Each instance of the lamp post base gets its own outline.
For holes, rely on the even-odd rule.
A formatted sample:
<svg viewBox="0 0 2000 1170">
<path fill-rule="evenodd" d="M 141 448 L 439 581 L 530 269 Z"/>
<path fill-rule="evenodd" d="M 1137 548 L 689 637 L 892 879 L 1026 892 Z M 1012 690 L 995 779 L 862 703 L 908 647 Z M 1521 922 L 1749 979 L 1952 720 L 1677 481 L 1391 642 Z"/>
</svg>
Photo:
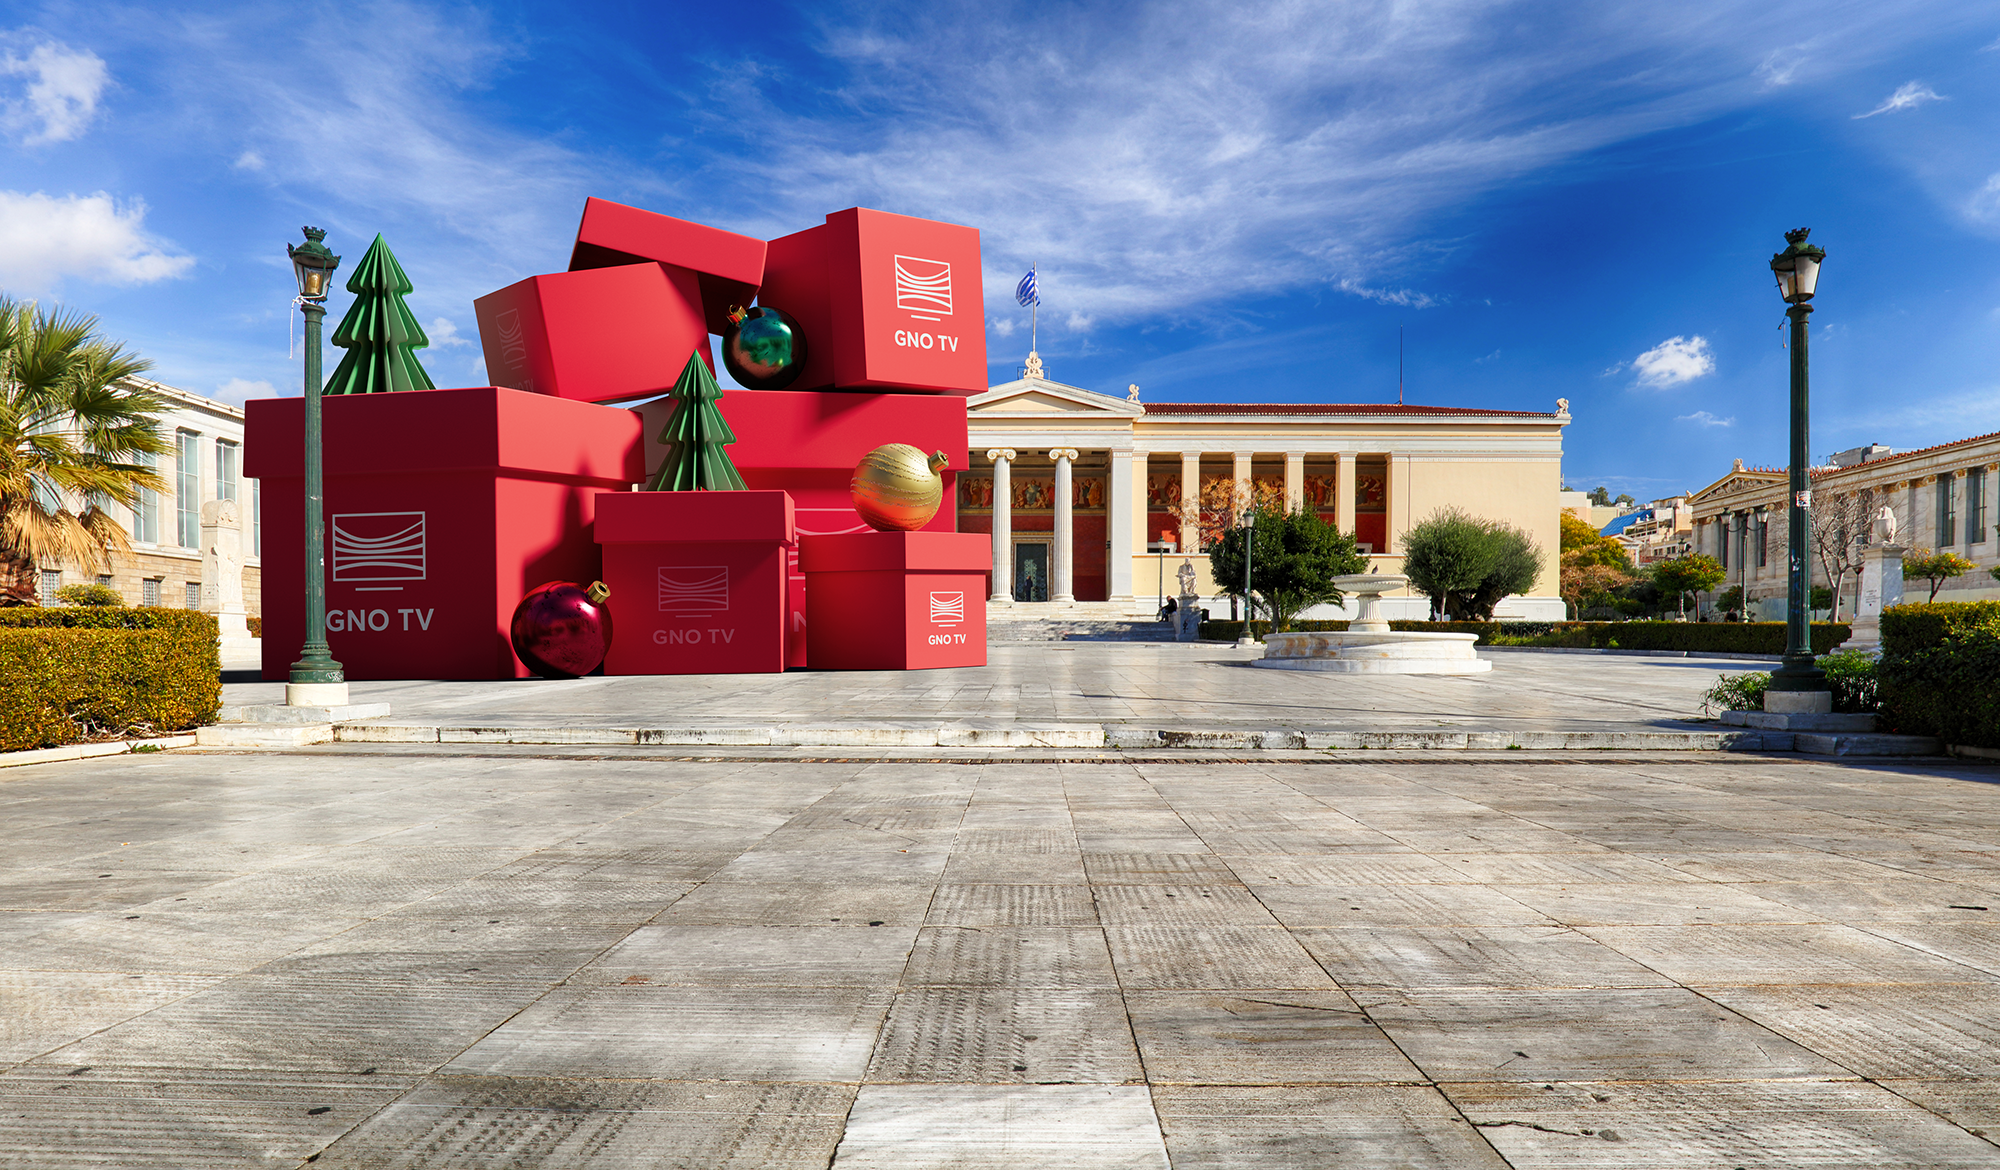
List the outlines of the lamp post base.
<svg viewBox="0 0 2000 1170">
<path fill-rule="evenodd" d="M 1764 708 L 1766 712 L 1788 714 L 1830 714 L 1832 710 L 1832 696 L 1830 690 L 1783 690 L 1767 689 L 1764 698 Z"/>
<path fill-rule="evenodd" d="M 289 707 L 336 707 L 347 706 L 349 702 L 348 684 L 344 681 L 335 683 L 313 682 L 292 682 L 287 684 L 285 705 Z"/>
</svg>

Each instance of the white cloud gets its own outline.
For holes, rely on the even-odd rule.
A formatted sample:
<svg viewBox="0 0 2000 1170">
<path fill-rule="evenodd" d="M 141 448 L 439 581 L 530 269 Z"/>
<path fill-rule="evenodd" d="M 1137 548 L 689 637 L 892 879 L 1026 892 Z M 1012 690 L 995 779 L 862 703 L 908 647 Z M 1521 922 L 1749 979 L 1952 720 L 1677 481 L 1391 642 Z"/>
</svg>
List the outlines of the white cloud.
<svg viewBox="0 0 2000 1170">
<path fill-rule="evenodd" d="M 182 275 L 196 262 L 144 231 L 145 204 L 136 199 L 120 207 L 109 194 L 51 196 L 0 190 L 0 289 L 21 296 L 53 291 L 64 279 L 73 278 L 122 285 L 144 284 Z"/>
<path fill-rule="evenodd" d="M 1900 87 L 1877 107 L 1865 113 L 1854 115 L 1853 119 L 1857 120 L 1876 116 L 1880 114 L 1912 109 L 1928 102 L 1947 100 L 1929 87 L 1917 81 L 1911 81 Z"/>
<path fill-rule="evenodd" d="M 432 348 L 442 349 L 471 344 L 469 339 L 460 335 L 454 321 L 439 315 L 425 330 Z"/>
<path fill-rule="evenodd" d="M 230 378 L 217 389 L 215 397 L 222 401 L 239 404 L 251 398 L 265 398 L 278 396 L 280 392 L 272 383 L 266 380 L 248 380 L 240 378 Z"/>
<path fill-rule="evenodd" d="M 1484 356 L 1474 359 L 1474 364 L 1487 364 L 1499 359 L 1502 353 L 1502 349 L 1497 349 Z"/>
<path fill-rule="evenodd" d="M 1677 335 L 1664 341 L 1634 358 L 1630 367 L 1637 372 L 1639 384 L 1649 388 L 1666 388 L 1680 385 L 1713 373 L 1715 369 L 1715 362 L 1708 342 L 1702 336 L 1685 337 Z"/>
<path fill-rule="evenodd" d="M 1406 289 L 1385 289 L 1369 287 L 1351 278 L 1342 278 L 1337 285 L 1341 290 L 1360 297 L 1380 303 L 1415 308 L 1428 308 L 1440 303 L 1438 299 L 1418 291 Z"/>
<path fill-rule="evenodd" d="M 1018 324 L 1010 317 L 1004 317 L 991 320 L 987 328 L 990 336 L 1011 337 L 1016 330 Z"/>
<path fill-rule="evenodd" d="M 1984 185 L 1967 200 L 1965 206 L 1966 213 L 1973 218 L 1985 220 L 2000 220 L 2000 172 L 1988 177 Z"/>
<path fill-rule="evenodd" d="M 0 57 L 0 75 L 30 78 L 21 97 L 8 96 L 0 106 L 0 121 L 26 145 L 42 145 L 78 138 L 94 117 L 99 99 L 110 78 L 104 62 L 88 50 L 75 50 L 59 42 L 49 41 L 35 46 L 24 59 L 10 52 Z"/>
<path fill-rule="evenodd" d="M 1806 62 L 1807 44 L 1798 44 L 1775 50 L 1766 56 L 1755 72 L 1755 76 L 1766 89 L 1778 88 L 1792 84 L 1798 71 Z"/>
<path fill-rule="evenodd" d="M 1721 418 L 1707 411 L 1697 411 L 1687 415 L 1677 416 L 1676 421 L 1683 421 L 1692 422 L 1703 427 L 1729 427 L 1735 425 L 1736 417 Z"/>
<path fill-rule="evenodd" d="M 265 169 L 266 164 L 261 154 L 253 150 L 245 150 L 235 159 L 233 164 L 235 168 L 249 171 L 261 171 Z"/>
<path fill-rule="evenodd" d="M 1075 332 L 1084 332 L 1089 330 L 1093 324 L 1095 319 L 1092 315 L 1085 314 L 1081 312 L 1071 312 L 1067 317 L 1065 323 L 1069 329 Z"/>
</svg>

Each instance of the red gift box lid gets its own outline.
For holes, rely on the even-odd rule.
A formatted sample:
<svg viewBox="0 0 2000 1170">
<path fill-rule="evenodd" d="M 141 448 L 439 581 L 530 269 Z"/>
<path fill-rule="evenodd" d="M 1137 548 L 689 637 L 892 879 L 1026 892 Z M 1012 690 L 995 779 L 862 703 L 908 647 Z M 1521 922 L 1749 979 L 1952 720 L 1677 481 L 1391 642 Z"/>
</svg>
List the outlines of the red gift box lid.
<svg viewBox="0 0 2000 1170">
<path fill-rule="evenodd" d="M 801 571 L 808 574 L 819 572 L 920 571 L 988 572 L 991 567 L 992 538 L 988 534 L 935 531 L 872 531 L 859 533 L 807 535 L 800 539 L 799 564 Z"/>
<path fill-rule="evenodd" d="M 500 387 L 476 387 L 324 397 L 322 401 L 322 448 L 328 474 L 387 474 L 468 469 L 490 469 L 609 484 L 637 483 L 644 475 L 640 423 L 629 410 Z M 304 398 L 269 398 L 246 402 L 245 475 L 255 478 L 303 477 Z"/>
<path fill-rule="evenodd" d="M 698 276 L 709 332 L 723 333 L 730 304 L 749 306 L 763 280 L 768 244 L 763 240 L 593 197 L 587 199 L 569 266 L 572 271 L 649 261 L 672 265 L 689 270 Z"/>
<path fill-rule="evenodd" d="M 598 495 L 594 534 L 598 544 L 772 542 L 790 545 L 796 542 L 794 502 L 788 492 L 770 490 L 647 492 L 602 493 Z"/>
</svg>

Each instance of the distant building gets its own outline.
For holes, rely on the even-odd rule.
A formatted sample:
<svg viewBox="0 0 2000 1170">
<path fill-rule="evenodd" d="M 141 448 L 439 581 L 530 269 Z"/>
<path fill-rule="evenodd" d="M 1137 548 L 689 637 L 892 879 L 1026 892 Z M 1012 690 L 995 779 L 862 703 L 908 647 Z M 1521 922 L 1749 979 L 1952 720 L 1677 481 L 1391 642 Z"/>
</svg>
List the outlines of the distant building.
<svg viewBox="0 0 2000 1170">
<path fill-rule="evenodd" d="M 112 572 L 103 574 L 101 566 L 39 564 L 34 567 L 35 590 L 42 604 L 56 604 L 55 591 L 66 584 L 98 582 L 115 588 L 127 604 L 201 609 L 202 551 L 199 544 L 202 504 L 215 499 L 235 500 L 241 520 L 245 561 L 243 584 L 245 605 L 252 615 L 261 614 L 260 504 L 258 483 L 242 477 L 243 409 L 143 378 L 131 378 L 120 384 L 150 392 L 167 405 L 159 425 L 172 450 L 150 460 L 165 483 L 165 491 L 144 491 L 136 509 L 112 504 L 106 509 L 127 531 L 134 555 L 113 557 Z M 73 511 L 81 501 L 67 501 Z"/>
<path fill-rule="evenodd" d="M 1946 582 L 1937 599 L 1954 601 L 2000 599 L 2000 585 L 1987 570 L 2000 562 L 2000 511 L 2000 432 L 1901 453 L 1876 444 L 1841 452 L 1809 471 L 1814 508 L 1835 516 L 1840 508 L 1868 518 L 1886 504 L 1898 520 L 1898 543 L 1910 549 L 1949 550 L 1972 561 L 1977 567 L 1965 576 Z M 1783 620 L 1785 611 L 1789 474 L 1782 468 L 1751 468 L 1738 459 L 1731 471 L 1691 497 L 1694 515 L 1693 550 L 1716 557 L 1729 573 L 1726 586 L 1743 586 L 1750 616 L 1760 620 Z M 1839 584 L 1841 614 L 1851 614 L 1858 582 L 1849 574 Z M 1829 585 L 1821 556 L 1809 555 L 1809 579 L 1814 586 Z M 1869 526 L 1865 522 L 1854 526 L 1865 541 Z M 1928 586 L 1912 600 L 1927 596 Z"/>
<path fill-rule="evenodd" d="M 1649 565 L 1658 561 L 1678 558 L 1692 551 L 1694 513 L 1687 496 L 1683 495 L 1653 501 L 1650 505 L 1638 509 L 1603 529 L 1603 534 L 1617 539 L 1637 566 Z"/>
</svg>

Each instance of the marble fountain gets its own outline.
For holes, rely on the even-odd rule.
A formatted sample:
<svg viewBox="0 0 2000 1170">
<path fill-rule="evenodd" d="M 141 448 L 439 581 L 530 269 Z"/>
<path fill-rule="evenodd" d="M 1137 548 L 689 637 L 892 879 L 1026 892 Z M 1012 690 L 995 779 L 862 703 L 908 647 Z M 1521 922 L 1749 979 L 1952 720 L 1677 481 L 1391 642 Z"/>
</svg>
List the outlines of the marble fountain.
<svg viewBox="0 0 2000 1170">
<path fill-rule="evenodd" d="M 1366 674 L 1471 674 L 1491 671 L 1492 661 L 1477 657 L 1474 647 L 1478 636 L 1467 633 L 1439 633 L 1392 630 L 1381 611 L 1381 595 L 1408 584 L 1405 575 L 1361 574 L 1335 577 L 1334 586 L 1358 599 L 1358 614 L 1345 631 L 1274 632 L 1265 637 L 1265 656 L 1250 663 L 1263 668 Z"/>
</svg>

